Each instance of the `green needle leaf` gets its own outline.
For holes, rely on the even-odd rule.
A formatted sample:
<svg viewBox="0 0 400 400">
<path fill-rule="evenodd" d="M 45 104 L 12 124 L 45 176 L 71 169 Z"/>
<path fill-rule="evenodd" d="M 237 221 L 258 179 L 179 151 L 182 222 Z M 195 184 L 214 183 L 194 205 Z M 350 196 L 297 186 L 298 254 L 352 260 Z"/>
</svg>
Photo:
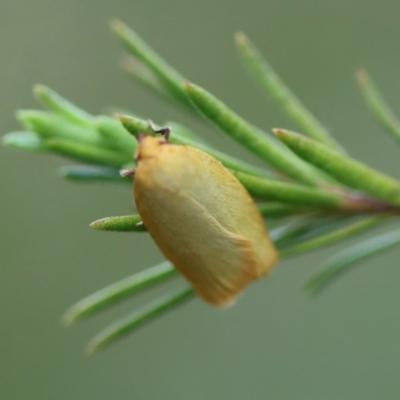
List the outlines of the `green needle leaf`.
<svg viewBox="0 0 400 400">
<path fill-rule="evenodd" d="M 321 267 L 322 271 L 316 274 L 306 283 L 305 288 L 315 294 L 324 289 L 336 279 L 344 273 L 349 271 L 357 262 L 367 257 L 400 243 L 400 229 L 399 229 L 371 238 L 347 249 L 328 259 Z"/>
<path fill-rule="evenodd" d="M 188 103 L 187 97 L 183 89 L 184 77 L 172 67 L 152 49 L 131 29 L 122 22 L 118 20 L 111 21 L 111 28 L 127 51 L 130 53 L 146 66 L 164 85 L 167 90 L 177 99 L 184 103 Z"/>
<path fill-rule="evenodd" d="M 400 207 L 400 183 L 394 179 L 348 157 L 344 156 L 329 148 L 299 134 L 285 130 L 279 129 L 275 129 L 274 131 L 278 138 L 283 141 L 286 145 L 306 161 L 318 167 L 349 187 L 363 191 L 371 195 Z M 382 204 L 382 211 L 384 211 L 384 204 Z"/>
<path fill-rule="evenodd" d="M 198 148 L 211 155 L 221 162 L 226 167 L 230 169 L 243 172 L 260 177 L 267 177 L 271 179 L 278 179 L 273 174 L 264 169 L 258 168 L 220 151 L 214 149 L 208 145 L 194 140 L 192 135 L 191 139 L 188 134 L 184 135 L 183 136 L 179 130 L 173 130 L 173 126 L 171 126 L 172 130 L 171 132 L 170 141 L 172 144 L 187 145 Z M 119 115 L 119 119 L 128 132 L 135 136 L 139 133 L 145 133 L 150 135 L 154 135 L 154 132 L 150 126 L 149 122 L 131 116 L 123 115 Z"/>
<path fill-rule="evenodd" d="M 177 99 L 177 97 L 170 92 L 165 86 L 165 85 L 155 74 L 135 58 L 130 56 L 126 56 L 121 62 L 121 66 L 125 71 L 145 88 L 151 91 L 157 95 L 157 96 L 169 101 L 175 102 L 178 100 L 177 104 L 184 106 L 185 109 L 194 112 L 193 108 L 187 100 L 181 101 L 181 98 Z"/>
<path fill-rule="evenodd" d="M 114 151 L 94 147 L 89 145 L 77 143 L 72 141 L 60 139 L 50 139 L 45 141 L 46 148 L 64 156 L 91 164 L 104 165 L 119 168 L 131 160 Z"/>
<path fill-rule="evenodd" d="M 356 74 L 358 82 L 363 92 L 365 98 L 370 108 L 376 117 L 387 131 L 398 141 L 400 141 L 400 122 L 394 113 L 385 101 L 381 94 L 376 87 L 374 83 L 369 76 L 366 71 L 359 69 Z"/>
<path fill-rule="evenodd" d="M 83 127 L 70 122 L 59 116 L 48 112 L 33 110 L 21 110 L 17 112 L 17 117 L 28 130 L 33 131 L 39 135 L 42 139 L 59 138 L 86 144 L 99 146 L 103 145 L 101 138 L 93 128 L 93 126 L 90 128 Z"/>
<path fill-rule="evenodd" d="M 92 354 L 96 352 L 124 336 L 130 333 L 144 324 L 182 304 L 194 297 L 194 292 L 192 288 L 185 288 L 159 298 L 142 308 L 108 326 L 91 340 L 87 348 L 87 353 Z"/>
<path fill-rule="evenodd" d="M 295 214 L 301 214 L 313 211 L 315 211 L 315 207 L 311 208 L 307 207 L 298 207 L 291 205 L 279 203 L 273 203 L 270 202 L 266 203 L 261 203 L 257 204 L 257 206 L 264 217 L 271 217 L 280 218 Z"/>
<path fill-rule="evenodd" d="M 331 244 L 363 232 L 387 220 L 388 216 L 373 216 L 375 217 L 366 218 L 362 220 L 340 228 L 328 233 L 319 235 L 315 238 L 312 238 L 284 249 L 280 249 L 280 256 L 285 258 L 306 252 Z"/>
<path fill-rule="evenodd" d="M 263 160 L 271 165 L 279 171 L 301 182 L 314 186 L 318 186 L 326 183 L 319 172 L 309 165 L 305 163 L 270 137 L 254 128 L 220 101 L 205 90 L 196 85 L 190 83 L 186 83 L 185 88 L 191 100 L 198 109 L 209 119 L 227 134 Z"/>
<path fill-rule="evenodd" d="M 276 201 L 295 205 L 296 206 L 311 206 L 337 208 L 346 208 L 346 203 L 343 197 L 337 194 L 326 192 L 319 189 L 281 181 L 276 181 L 260 178 L 242 173 L 243 172 L 231 171 L 249 192 L 253 197 L 264 200 Z"/>
<path fill-rule="evenodd" d="M 288 115 L 301 129 L 303 133 L 318 141 L 334 147 L 338 150 L 343 151 L 342 147 L 335 140 L 327 130 L 309 111 L 291 91 L 261 55 L 257 49 L 243 33 L 239 32 L 236 36 L 236 42 L 241 56 L 248 70 L 267 93 Z"/>
<path fill-rule="evenodd" d="M 68 120 L 74 124 L 80 125 L 84 127 L 91 127 L 94 117 L 85 111 L 79 108 L 73 104 L 69 101 L 62 97 L 57 93 L 49 88 L 43 85 L 38 84 L 34 86 L 34 92 L 39 101 L 46 107 L 60 116 Z"/>
<path fill-rule="evenodd" d="M 60 175 L 65 178 L 72 181 L 95 182 L 125 182 L 128 180 L 120 176 L 119 170 L 114 168 L 97 166 L 77 165 L 71 165 L 67 166 L 62 166 L 59 170 Z"/>
<path fill-rule="evenodd" d="M 62 318 L 63 322 L 68 325 L 84 317 L 86 317 L 95 313 L 141 291 L 152 287 L 177 275 L 177 272 L 170 262 L 164 262 L 140 272 L 136 273 L 117 282 L 113 283 L 81 300 L 72 306 L 67 310 Z"/>
<path fill-rule="evenodd" d="M 280 253 L 287 248 L 322 235 L 330 231 L 337 229 L 347 223 L 347 225 L 352 217 L 350 214 L 326 215 L 315 212 L 314 213 L 297 216 L 288 220 L 286 223 L 271 230 L 271 236 L 278 248 Z"/>
<path fill-rule="evenodd" d="M 12 132 L 7 134 L 2 137 L 3 144 L 7 146 L 23 150 L 41 152 L 47 151 L 43 141 L 41 139 L 36 133 L 28 131 L 21 131 L 19 132 Z"/>
<path fill-rule="evenodd" d="M 179 137 L 185 138 L 190 140 L 193 142 L 198 142 L 206 145 L 206 141 L 201 137 L 195 133 L 189 128 L 188 127 L 176 122 L 172 121 L 167 121 L 165 125 L 171 128 L 171 132 L 172 132 Z"/>
<path fill-rule="evenodd" d="M 101 135 L 110 147 L 126 155 L 132 159 L 137 147 L 137 142 L 134 137 L 127 132 L 123 127 L 118 119 L 105 116 L 98 116 L 95 121 L 95 126 L 100 135 Z"/>
<path fill-rule="evenodd" d="M 144 225 L 141 225 L 142 219 L 139 215 L 130 215 L 126 216 L 108 217 L 98 220 L 97 220 L 90 224 L 90 227 L 99 230 L 121 232 L 143 232 L 147 231 Z"/>
</svg>

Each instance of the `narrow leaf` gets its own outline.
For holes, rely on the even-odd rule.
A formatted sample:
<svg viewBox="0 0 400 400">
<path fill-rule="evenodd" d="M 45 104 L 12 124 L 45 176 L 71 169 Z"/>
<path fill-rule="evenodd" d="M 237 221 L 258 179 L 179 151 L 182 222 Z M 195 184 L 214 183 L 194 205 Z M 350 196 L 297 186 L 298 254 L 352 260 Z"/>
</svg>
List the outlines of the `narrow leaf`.
<svg viewBox="0 0 400 400">
<path fill-rule="evenodd" d="M 274 203 L 268 202 L 266 203 L 261 203 L 257 204 L 257 206 L 264 217 L 268 217 L 281 218 L 291 215 L 296 214 L 301 214 L 313 211 L 315 211 L 315 207 L 297 207 L 292 205 L 281 203 Z"/>
<path fill-rule="evenodd" d="M 7 134 L 2 137 L 3 144 L 6 146 L 15 148 L 23 150 L 41 152 L 47 151 L 43 141 L 41 139 L 36 133 L 28 131 L 21 131 L 17 132 L 12 132 Z"/>
<path fill-rule="evenodd" d="M 118 20 L 111 21 L 111 28 L 127 51 L 135 57 L 154 73 L 159 78 L 170 93 L 176 98 L 183 102 L 187 102 L 187 98 L 183 89 L 184 77 L 172 67 L 151 48 L 131 29 L 122 22 Z"/>
<path fill-rule="evenodd" d="M 85 111 L 70 102 L 51 89 L 43 85 L 38 84 L 34 86 L 34 92 L 39 101 L 46 107 L 60 116 L 66 119 L 75 124 L 80 125 L 84 127 L 92 127 L 92 122 L 94 117 Z"/>
<path fill-rule="evenodd" d="M 127 180 L 119 175 L 119 170 L 114 168 L 97 166 L 77 165 L 67 165 L 69 166 L 64 166 L 59 169 L 60 175 L 65 178 L 72 181 L 97 182 L 126 182 Z"/>
<path fill-rule="evenodd" d="M 275 201 L 291 204 L 297 206 L 309 206 L 339 208 L 346 208 L 346 204 L 342 196 L 338 194 L 326 192 L 316 188 L 313 188 L 287 182 L 270 180 L 256 177 L 241 172 L 233 171 L 233 173 L 253 197 L 264 200 Z"/>
<path fill-rule="evenodd" d="M 177 97 L 171 93 L 165 85 L 162 80 L 157 77 L 153 72 L 136 59 L 130 56 L 126 56 L 121 62 L 121 66 L 127 73 L 144 87 L 154 93 L 159 97 L 163 98 L 171 102 L 175 102 L 178 100 L 177 104 L 184 106 L 186 110 L 194 111 L 193 108 L 187 100 L 186 98 L 183 102 L 181 98 L 177 99 Z"/>
<path fill-rule="evenodd" d="M 240 32 L 236 36 L 236 42 L 241 56 L 246 67 L 256 80 L 273 100 L 277 103 L 300 128 L 304 134 L 321 142 L 334 147 L 342 152 L 342 148 L 336 141 L 322 124 L 318 121 L 285 84 L 262 56 L 256 48 L 244 34 Z"/>
<path fill-rule="evenodd" d="M 173 144 L 188 145 L 200 149 L 211 155 L 221 162 L 226 167 L 230 169 L 243 172 L 260 177 L 267 177 L 271 179 L 278 179 L 273 174 L 264 169 L 258 168 L 252 165 L 237 159 L 227 154 L 217 150 L 204 143 L 196 141 L 188 135 L 183 135 L 177 130 L 173 130 L 173 126 L 171 126 L 172 129 L 169 141 Z M 139 133 L 145 133 L 151 135 L 155 134 L 148 121 L 142 120 L 131 116 L 123 115 L 119 115 L 119 119 L 128 132 L 135 136 Z"/>
<path fill-rule="evenodd" d="M 339 241 L 363 232 L 381 223 L 387 219 L 387 216 L 374 216 L 358 221 L 325 234 L 319 235 L 315 238 L 303 241 L 288 248 L 280 249 L 280 256 L 285 258 L 300 254 L 325 246 L 335 243 Z"/>
<path fill-rule="evenodd" d="M 275 128 L 274 132 L 284 143 L 306 161 L 318 167 L 349 187 L 363 191 L 371 195 L 400 207 L 400 183 L 394 179 L 375 170 L 357 161 L 342 155 L 324 145 L 318 143 L 299 134 Z M 381 204 L 383 212 L 385 205 Z"/>
<path fill-rule="evenodd" d="M 365 98 L 370 108 L 375 116 L 387 131 L 398 141 L 400 141 L 400 122 L 394 113 L 388 105 L 365 70 L 359 69 L 357 72 L 357 79 L 363 92 Z"/>
<path fill-rule="evenodd" d="M 110 148 L 116 149 L 131 158 L 132 158 L 135 151 L 137 147 L 137 142 L 134 137 L 127 132 L 123 127 L 118 119 L 105 116 L 98 116 L 95 121 L 95 126 L 100 135 L 105 139 Z"/>
<path fill-rule="evenodd" d="M 145 306 L 141 309 L 121 319 L 110 325 L 92 339 L 87 348 L 87 353 L 92 354 L 100 350 L 133 331 L 148 322 L 182 304 L 194 297 L 194 292 L 192 288 L 185 288 L 156 299 L 155 301 Z"/>
<path fill-rule="evenodd" d="M 147 231 L 144 225 L 140 224 L 142 221 L 140 215 L 130 215 L 126 216 L 107 217 L 96 221 L 90 224 L 90 227 L 99 230 L 121 232 L 143 232 Z"/>
<path fill-rule="evenodd" d="M 179 137 L 182 137 L 190 140 L 194 142 L 198 142 L 203 144 L 207 144 L 203 137 L 201 137 L 194 132 L 189 128 L 188 127 L 176 122 L 172 121 L 167 121 L 165 125 L 171 128 L 171 132 L 172 132 Z"/>
<path fill-rule="evenodd" d="M 253 127 L 219 100 L 197 85 L 186 83 L 185 88 L 191 100 L 198 109 L 212 122 L 243 146 L 268 163 L 281 172 L 299 181 L 310 185 L 317 186 L 326 183 L 319 172 L 305 163 L 270 137 Z"/>
<path fill-rule="evenodd" d="M 62 318 L 63 322 L 68 325 L 82 318 L 93 314 L 143 290 L 150 288 L 177 275 L 175 268 L 168 262 L 164 262 L 140 272 L 134 274 L 97 291 L 73 305 L 67 310 Z"/>
<path fill-rule="evenodd" d="M 374 254 L 400 243 L 400 228 L 374 237 L 357 244 L 337 254 L 326 261 L 321 267 L 322 271 L 316 274 L 306 283 L 305 288 L 315 294 L 324 289 L 336 279 L 344 273 L 347 272 L 359 261 Z"/>
<path fill-rule="evenodd" d="M 50 139 L 45 141 L 46 148 L 47 148 L 61 155 L 91 164 L 104 165 L 119 168 L 129 161 L 126 157 L 114 151 L 94 147 L 89 145 L 76 143 L 72 141 L 60 139 Z"/>
<path fill-rule="evenodd" d="M 93 128 L 94 127 L 89 128 L 83 127 L 70 122 L 59 116 L 48 112 L 33 110 L 21 110 L 17 112 L 17 117 L 27 129 L 35 132 L 43 139 L 58 138 L 70 140 L 75 142 L 98 146 L 103 145 L 101 138 Z"/>
<path fill-rule="evenodd" d="M 280 252 L 290 246 L 321 235 L 327 232 L 342 226 L 347 223 L 352 216 L 347 214 L 341 214 L 333 216 L 325 216 L 322 214 L 315 212 L 314 213 L 296 216 L 291 218 L 283 225 L 277 228 L 272 229 L 271 235 Z"/>
</svg>

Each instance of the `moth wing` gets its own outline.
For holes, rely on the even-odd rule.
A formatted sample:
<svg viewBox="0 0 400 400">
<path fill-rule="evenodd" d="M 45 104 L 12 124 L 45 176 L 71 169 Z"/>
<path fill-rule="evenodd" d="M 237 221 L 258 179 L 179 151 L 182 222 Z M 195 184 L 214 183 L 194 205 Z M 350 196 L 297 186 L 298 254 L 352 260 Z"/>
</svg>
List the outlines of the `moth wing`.
<svg viewBox="0 0 400 400">
<path fill-rule="evenodd" d="M 223 238 L 225 249 L 228 249 L 226 255 L 219 260 L 218 263 L 210 264 L 210 269 L 203 272 L 211 275 L 214 281 L 210 285 L 198 286 L 197 290 L 200 296 L 211 303 L 218 306 L 226 306 L 234 303 L 238 295 L 244 290 L 246 286 L 259 277 L 258 274 L 257 261 L 255 258 L 254 249 L 250 241 L 236 234 L 232 234 L 225 231 Z M 218 268 L 218 274 L 215 274 L 215 268 Z"/>
<path fill-rule="evenodd" d="M 168 191 L 155 187 L 142 188 L 141 185 L 135 185 L 135 193 L 137 208 L 149 232 L 163 253 L 174 265 L 192 284 L 197 293 L 206 301 L 217 306 L 223 306 L 233 303 L 237 295 L 251 282 L 259 277 L 258 268 L 259 261 L 256 256 L 251 242 L 245 238 L 224 228 L 196 199 L 182 191 Z"/>
</svg>

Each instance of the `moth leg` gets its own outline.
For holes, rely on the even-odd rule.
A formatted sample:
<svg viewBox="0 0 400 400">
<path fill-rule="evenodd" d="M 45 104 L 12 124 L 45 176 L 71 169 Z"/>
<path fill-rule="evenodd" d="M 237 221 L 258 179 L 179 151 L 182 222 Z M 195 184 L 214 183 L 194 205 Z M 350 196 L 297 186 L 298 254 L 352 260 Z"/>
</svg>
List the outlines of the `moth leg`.
<svg viewBox="0 0 400 400">
<path fill-rule="evenodd" d="M 136 223 L 136 227 L 144 227 L 144 222 L 142 221 L 140 221 Z"/>
<path fill-rule="evenodd" d="M 134 177 L 136 172 L 136 169 L 123 169 L 119 171 L 121 177 Z"/>
<path fill-rule="evenodd" d="M 148 122 L 151 129 L 154 133 L 158 133 L 162 134 L 165 138 L 165 140 L 168 144 L 170 136 L 171 132 L 171 128 L 167 126 L 159 129 L 157 129 L 155 125 L 151 119 L 149 119 Z"/>
</svg>

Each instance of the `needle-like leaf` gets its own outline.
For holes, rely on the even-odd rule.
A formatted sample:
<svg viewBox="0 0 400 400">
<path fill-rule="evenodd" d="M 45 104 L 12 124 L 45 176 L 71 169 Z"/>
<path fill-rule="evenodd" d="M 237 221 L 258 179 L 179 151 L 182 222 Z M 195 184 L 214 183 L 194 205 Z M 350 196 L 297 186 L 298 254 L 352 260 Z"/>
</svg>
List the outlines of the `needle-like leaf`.
<svg viewBox="0 0 400 400">
<path fill-rule="evenodd" d="M 246 67 L 256 80 L 267 93 L 292 119 L 300 128 L 303 133 L 312 138 L 342 151 L 342 148 L 326 129 L 310 112 L 300 101 L 281 79 L 266 61 L 257 49 L 243 33 L 239 32 L 236 36 L 236 42 L 241 56 Z"/>
<path fill-rule="evenodd" d="M 51 89 L 43 85 L 38 84 L 34 86 L 34 92 L 39 101 L 46 107 L 60 116 L 73 123 L 85 127 L 91 128 L 94 117 L 82 109 L 74 105 L 74 104 L 67 100 Z"/>
<path fill-rule="evenodd" d="M 178 100 L 184 102 L 188 102 L 187 97 L 183 89 L 184 77 L 172 67 L 149 46 L 130 28 L 122 22 L 118 20 L 113 20 L 111 23 L 111 28 L 127 51 L 135 57 L 153 73 L 154 75 L 158 77 L 168 91 Z"/>
<path fill-rule="evenodd" d="M 2 137 L 3 144 L 7 146 L 23 150 L 41 152 L 47 151 L 43 141 L 36 133 L 28 131 L 21 131 L 17 132 L 11 132 L 7 134 Z"/>
<path fill-rule="evenodd" d="M 145 232 L 147 231 L 145 227 L 142 223 L 142 218 L 138 215 L 130 215 L 126 216 L 107 217 L 93 222 L 89 226 L 97 230 L 111 231 L 118 232 Z"/>
<path fill-rule="evenodd" d="M 321 272 L 316 273 L 305 285 L 306 289 L 315 294 L 324 289 L 336 279 L 343 274 L 348 271 L 359 261 L 367 257 L 400 243 L 400 228 L 374 237 L 357 244 L 337 254 L 326 261 L 321 267 Z"/>
<path fill-rule="evenodd" d="M 278 138 L 284 142 L 287 146 L 308 162 L 320 168 L 331 175 L 339 181 L 352 188 L 360 190 L 378 198 L 400 207 L 400 183 L 394 179 L 367 166 L 351 158 L 342 155 L 326 146 L 307 138 L 302 135 L 282 129 L 275 129 L 274 131 Z M 384 204 L 382 204 L 382 210 L 384 210 Z"/>
<path fill-rule="evenodd" d="M 177 275 L 175 268 L 168 262 L 164 262 L 140 272 L 134 274 L 97 291 L 70 307 L 65 313 L 63 317 L 64 323 L 69 324 L 90 315 L 114 304 L 129 296 L 131 296 L 145 289 L 148 289 Z"/>
<path fill-rule="evenodd" d="M 90 354 L 92 354 L 104 348 L 104 347 L 125 336 L 141 326 L 145 323 L 171 310 L 179 305 L 183 304 L 195 296 L 192 288 L 184 288 L 159 298 L 140 309 L 110 325 L 94 337 L 90 342 L 86 350 Z"/>
<path fill-rule="evenodd" d="M 390 108 L 376 87 L 374 83 L 366 71 L 359 69 L 356 76 L 365 98 L 371 110 L 382 125 L 397 141 L 400 141 L 400 122 L 394 113 Z"/>
<path fill-rule="evenodd" d="M 127 157 L 115 151 L 98 148 L 85 144 L 77 143 L 73 141 L 54 138 L 56 139 L 50 139 L 45 141 L 46 148 L 64 156 L 91 164 L 94 164 L 108 166 L 119 168 L 130 161 Z"/>
<path fill-rule="evenodd" d="M 332 231 L 325 234 L 320 234 L 308 240 L 304 240 L 297 244 L 290 243 L 289 247 L 286 247 L 280 250 L 281 257 L 285 258 L 310 251 L 339 241 L 363 232 L 387 220 L 388 216 L 375 216 L 373 217 L 369 217 Z"/>
<path fill-rule="evenodd" d="M 89 182 L 126 182 L 127 180 L 120 176 L 119 170 L 114 168 L 108 167 L 97 166 L 81 165 L 67 165 L 59 168 L 59 172 L 61 176 L 67 179 L 72 181 Z"/>
<path fill-rule="evenodd" d="M 262 177 L 267 177 L 271 179 L 278 179 L 272 173 L 264 169 L 259 168 L 237 159 L 234 157 L 213 148 L 203 142 L 196 141 L 193 135 L 185 134 L 184 136 L 180 130 L 174 130 L 172 125 L 172 129 L 169 141 L 173 144 L 186 145 L 192 146 L 200 149 L 211 155 L 221 162 L 226 167 L 230 169 L 243 172 L 252 175 Z M 119 115 L 119 119 L 128 132 L 135 136 L 139 133 L 145 133 L 150 135 L 154 135 L 154 132 L 148 121 L 142 120 L 131 116 L 123 115 Z"/>
<path fill-rule="evenodd" d="M 314 186 L 326 184 L 326 181 L 316 169 L 304 162 L 291 152 L 286 149 L 269 136 L 256 129 L 229 108 L 223 103 L 201 87 L 190 83 L 186 83 L 185 88 L 191 100 L 194 104 L 207 118 L 221 129 L 227 134 L 256 155 L 282 173 L 287 175 L 298 181 Z"/>
</svg>

